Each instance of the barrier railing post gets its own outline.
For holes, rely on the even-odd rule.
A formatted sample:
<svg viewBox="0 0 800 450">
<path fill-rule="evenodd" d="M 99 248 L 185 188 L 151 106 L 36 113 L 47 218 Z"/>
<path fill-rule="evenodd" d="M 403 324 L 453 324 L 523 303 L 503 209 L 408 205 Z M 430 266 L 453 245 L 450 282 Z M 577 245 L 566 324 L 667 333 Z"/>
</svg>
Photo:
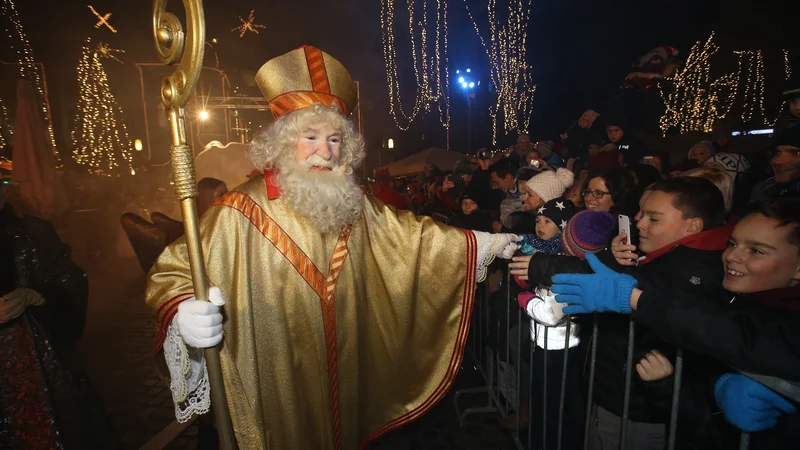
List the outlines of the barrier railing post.
<svg viewBox="0 0 800 450">
<path fill-rule="evenodd" d="M 627 443 L 627 438 L 628 418 L 629 414 L 632 373 L 635 330 L 635 324 L 632 318 L 629 323 L 628 345 L 626 361 L 624 398 L 623 401 L 623 412 L 620 433 L 619 450 L 625 450 Z"/>
<path fill-rule="evenodd" d="M 523 342 L 522 312 L 522 308 L 517 308 L 518 315 L 517 322 L 518 326 L 517 341 L 517 352 L 516 359 L 517 363 L 516 378 L 517 401 L 516 434 L 515 441 L 519 442 L 520 416 L 519 412 L 522 408 L 522 398 L 521 394 L 522 388 L 522 372 L 521 368 L 523 364 L 521 357 L 521 350 Z M 530 419 L 531 415 L 529 414 L 528 421 L 530 430 Z"/>
<path fill-rule="evenodd" d="M 591 342 L 589 376 L 589 384 L 587 394 L 587 400 L 584 442 L 583 449 L 585 450 L 589 449 L 590 428 L 592 417 L 593 396 L 595 376 L 595 371 L 597 352 L 597 343 L 599 331 L 599 327 L 597 313 L 593 317 L 593 329 Z"/>
<path fill-rule="evenodd" d="M 669 430 L 667 448 L 669 450 L 675 450 L 676 438 L 678 414 L 680 398 L 683 366 L 683 351 L 677 348 L 674 372 L 674 381 Z"/>
<path fill-rule="evenodd" d="M 547 435 L 547 396 L 548 362 L 548 337 L 549 327 L 544 325 L 544 340 L 543 361 L 543 381 L 542 404 L 542 448 L 547 449 L 547 443 L 546 439 Z"/>
<path fill-rule="evenodd" d="M 509 412 L 513 404 L 511 401 L 511 386 L 509 373 L 511 366 L 510 354 L 511 334 L 510 318 L 511 316 L 512 294 L 511 285 L 512 277 L 509 268 L 506 273 L 506 311 L 505 334 L 506 334 L 505 357 L 506 367 L 504 373 L 505 380 L 506 394 L 504 397 L 505 410 L 506 416 Z"/>
<path fill-rule="evenodd" d="M 739 450 L 748 450 L 749 448 L 751 435 L 749 433 L 743 432 L 742 431 L 740 439 Z"/>
<path fill-rule="evenodd" d="M 538 329 L 532 321 L 531 325 L 533 332 L 532 340 L 530 349 L 529 360 L 533 366 L 534 354 L 536 348 L 536 344 L 538 337 Z M 529 426 L 529 429 L 527 443 L 527 447 L 525 448 L 531 449 L 532 441 L 532 426 Z M 533 412 L 533 397 L 532 392 L 529 396 L 528 405 L 529 406 L 528 410 Z M 533 387 L 533 367 L 532 368 L 529 373 L 528 385 Z M 531 413 L 529 420 L 529 424 L 533 420 L 533 416 Z"/>
<path fill-rule="evenodd" d="M 563 427 L 565 408 L 565 399 L 567 378 L 568 362 L 571 332 L 571 316 L 567 315 L 566 317 L 566 325 L 563 368 L 561 380 L 561 384 L 559 404 L 559 417 L 557 443 L 557 450 L 561 450 L 562 446 Z"/>
</svg>

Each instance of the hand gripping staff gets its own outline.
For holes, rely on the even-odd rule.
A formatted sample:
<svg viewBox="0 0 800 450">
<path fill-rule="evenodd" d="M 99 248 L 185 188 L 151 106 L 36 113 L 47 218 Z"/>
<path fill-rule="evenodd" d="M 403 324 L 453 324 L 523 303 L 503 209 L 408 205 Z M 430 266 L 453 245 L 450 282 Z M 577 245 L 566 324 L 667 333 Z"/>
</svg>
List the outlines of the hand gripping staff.
<svg viewBox="0 0 800 450">
<path fill-rule="evenodd" d="M 179 63 L 175 71 L 161 82 L 161 98 L 169 117 L 172 139 L 170 152 L 174 187 L 181 204 L 188 254 L 196 299 L 208 301 L 209 286 L 200 241 L 197 210 L 195 200 L 197 193 L 192 151 L 187 144 L 184 108 L 193 94 L 202 68 L 205 40 L 205 27 L 202 0 L 182 0 L 186 16 L 187 27 L 185 31 L 177 16 L 165 11 L 168 0 L 153 0 L 153 29 L 157 54 L 162 63 L 169 66 Z M 216 419 L 221 448 L 225 450 L 234 450 L 236 446 L 225 393 L 218 346 L 204 350 L 211 387 L 212 406 Z"/>
</svg>

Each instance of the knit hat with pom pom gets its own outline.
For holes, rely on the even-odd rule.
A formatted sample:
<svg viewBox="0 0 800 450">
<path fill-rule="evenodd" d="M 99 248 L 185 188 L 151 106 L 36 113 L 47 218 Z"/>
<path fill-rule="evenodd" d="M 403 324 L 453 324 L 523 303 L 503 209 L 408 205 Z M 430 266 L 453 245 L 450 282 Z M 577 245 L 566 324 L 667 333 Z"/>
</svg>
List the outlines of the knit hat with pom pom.
<svg viewBox="0 0 800 450">
<path fill-rule="evenodd" d="M 562 242 L 566 255 L 576 256 L 584 259 L 587 253 L 596 253 L 604 248 L 610 239 L 617 225 L 612 215 L 609 212 L 586 210 L 576 214 L 568 221 L 565 229 L 562 234 Z"/>
<path fill-rule="evenodd" d="M 554 172 L 549 170 L 544 171 L 533 177 L 526 182 L 527 187 L 538 195 L 544 202 L 548 202 L 563 195 L 566 190 L 573 184 L 574 178 L 573 172 L 567 169 L 560 168 Z"/>
</svg>

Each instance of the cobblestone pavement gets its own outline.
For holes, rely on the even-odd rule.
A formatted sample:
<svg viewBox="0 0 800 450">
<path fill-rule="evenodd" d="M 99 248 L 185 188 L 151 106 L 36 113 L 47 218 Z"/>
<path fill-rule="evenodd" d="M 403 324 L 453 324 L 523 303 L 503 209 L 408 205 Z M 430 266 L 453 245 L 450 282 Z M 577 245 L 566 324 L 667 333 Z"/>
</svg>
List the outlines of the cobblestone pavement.
<svg viewBox="0 0 800 450">
<path fill-rule="evenodd" d="M 155 331 L 152 313 L 144 304 L 145 275 L 135 259 L 101 255 L 85 256 L 76 255 L 77 261 L 89 275 L 91 290 L 86 332 L 78 347 L 94 387 L 98 394 L 125 449 L 138 449 L 172 421 L 174 413 L 168 386 L 158 373 L 152 353 L 155 340 Z M 508 449 L 514 448 L 508 434 L 494 426 L 495 418 L 491 415 L 469 416 L 464 430 L 458 426 L 451 392 L 443 401 L 417 422 L 383 437 L 369 446 L 371 450 Z M 168 449 L 194 449 L 197 444 L 197 425 L 193 425 L 169 445 Z M 461 386 L 474 382 L 473 376 L 461 376 L 456 384 Z"/>
</svg>

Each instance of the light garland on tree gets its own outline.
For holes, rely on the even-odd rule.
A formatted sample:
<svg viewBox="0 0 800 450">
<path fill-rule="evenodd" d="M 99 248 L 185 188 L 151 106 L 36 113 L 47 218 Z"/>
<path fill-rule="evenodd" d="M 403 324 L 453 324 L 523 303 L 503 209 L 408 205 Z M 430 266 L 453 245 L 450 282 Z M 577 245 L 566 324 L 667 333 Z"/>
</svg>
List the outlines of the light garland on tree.
<svg viewBox="0 0 800 450">
<path fill-rule="evenodd" d="M 20 76 L 31 80 L 38 95 L 38 99 L 43 115 L 43 119 L 46 124 L 51 145 L 53 149 L 56 166 L 60 166 L 60 156 L 57 150 L 54 135 L 52 124 L 49 116 L 45 93 L 43 89 L 43 82 L 35 63 L 32 48 L 20 20 L 19 15 L 15 7 L 13 0 L 2 0 L 0 7 L 2 14 L 13 26 L 13 31 L 10 31 L 6 25 L 5 30 L 10 42 L 11 47 L 15 50 L 20 69 Z"/>
<path fill-rule="evenodd" d="M 488 1 L 489 45 L 484 38 L 469 8 L 468 0 L 464 0 L 468 15 L 489 59 L 491 80 L 497 96 L 495 105 L 489 111 L 493 121 L 493 143 L 497 142 L 498 116 L 502 114 L 504 134 L 513 131 L 521 132 L 528 129 L 533 109 L 533 103 L 536 87 L 532 79 L 531 68 L 527 63 L 527 29 L 530 18 L 531 0 L 510 0 L 508 4 L 508 18 L 501 24 L 497 17 L 497 0 Z"/>
<path fill-rule="evenodd" d="M 97 48 L 97 52 L 99 57 L 106 59 L 111 59 L 121 63 L 123 62 L 116 56 L 116 53 L 125 53 L 125 50 L 112 48 L 104 42 L 99 42 Z"/>
<path fill-rule="evenodd" d="M 412 122 L 430 113 L 433 103 L 437 105 L 440 123 L 447 129 L 450 123 L 449 102 L 449 75 L 447 53 L 448 46 L 447 13 L 446 0 L 436 0 L 435 21 L 429 11 L 428 0 L 421 0 L 421 13 L 417 12 L 417 0 L 407 0 L 408 26 L 413 68 L 417 87 L 412 108 L 408 113 L 402 106 L 395 39 L 395 0 L 381 0 L 381 18 L 383 49 L 388 88 L 390 113 L 399 129 L 408 130 Z M 434 44 L 430 43 L 428 37 L 430 25 L 435 27 Z"/>
<path fill-rule="evenodd" d="M 91 38 L 86 38 L 81 58 L 77 68 L 79 92 L 76 121 L 72 132 L 73 156 L 76 163 L 87 167 L 90 173 L 101 175 L 109 175 L 118 173 L 123 163 L 125 172 L 135 173 L 131 166 L 132 154 L 131 150 L 132 146 L 126 127 L 122 119 L 123 113 L 110 88 L 105 70 L 100 60 L 100 52 L 91 46 Z"/>
</svg>

